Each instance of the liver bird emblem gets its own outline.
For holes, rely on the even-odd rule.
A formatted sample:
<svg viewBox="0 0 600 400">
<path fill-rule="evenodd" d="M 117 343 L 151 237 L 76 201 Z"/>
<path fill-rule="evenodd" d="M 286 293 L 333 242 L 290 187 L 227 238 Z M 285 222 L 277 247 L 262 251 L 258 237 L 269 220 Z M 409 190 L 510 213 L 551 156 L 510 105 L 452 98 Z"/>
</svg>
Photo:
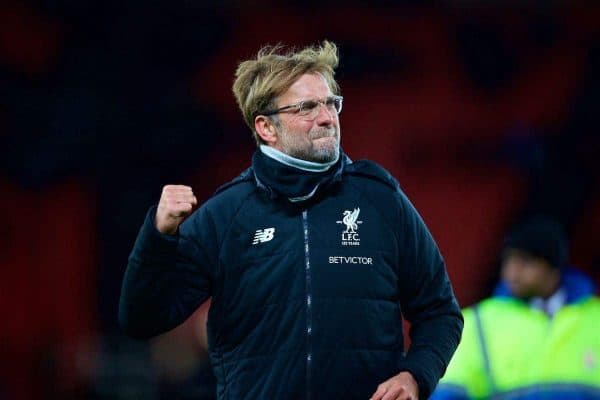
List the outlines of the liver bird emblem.
<svg viewBox="0 0 600 400">
<path fill-rule="evenodd" d="M 343 217 L 342 221 L 337 221 L 346 225 L 346 230 L 342 233 L 355 233 L 358 228 L 358 224 L 357 220 L 360 212 L 360 208 L 356 208 L 352 211 L 346 210 L 343 213 Z"/>
</svg>

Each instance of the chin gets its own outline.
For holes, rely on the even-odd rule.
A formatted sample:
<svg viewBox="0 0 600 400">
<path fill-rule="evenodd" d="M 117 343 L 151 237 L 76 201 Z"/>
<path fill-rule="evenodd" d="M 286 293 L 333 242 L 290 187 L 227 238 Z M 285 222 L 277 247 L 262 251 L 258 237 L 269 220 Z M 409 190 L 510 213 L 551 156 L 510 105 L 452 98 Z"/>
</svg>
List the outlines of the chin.
<svg viewBox="0 0 600 400">
<path fill-rule="evenodd" d="M 513 287 L 509 289 L 512 291 L 511 292 L 515 297 L 523 299 L 527 299 L 531 297 L 531 296 L 530 292 L 520 287 Z"/>
<path fill-rule="evenodd" d="M 317 139 L 313 144 L 313 149 L 317 152 L 334 152 L 339 151 L 339 140 L 335 137 L 328 137 L 324 138 Z"/>
<path fill-rule="evenodd" d="M 335 147 L 332 146 L 322 147 L 313 152 L 313 157 L 316 162 L 329 162 L 334 160 L 339 157 L 339 146 L 336 145 Z"/>
</svg>

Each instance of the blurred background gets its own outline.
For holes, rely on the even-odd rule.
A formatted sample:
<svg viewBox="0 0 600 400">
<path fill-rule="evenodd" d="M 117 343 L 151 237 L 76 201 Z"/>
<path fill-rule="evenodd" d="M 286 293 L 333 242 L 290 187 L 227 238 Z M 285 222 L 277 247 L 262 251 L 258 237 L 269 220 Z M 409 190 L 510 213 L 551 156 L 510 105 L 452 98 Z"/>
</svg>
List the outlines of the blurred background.
<svg viewBox="0 0 600 400">
<path fill-rule="evenodd" d="M 263 44 L 308 45 L 328 38 L 340 46 L 341 64 L 337 75 L 345 100 L 341 116 L 343 147 L 352 159 L 372 158 L 392 172 L 423 216 L 443 252 L 460 304 L 466 307 L 488 295 L 498 275 L 498 255 L 506 231 L 525 215 L 545 213 L 564 223 L 571 241 L 571 262 L 600 281 L 600 196 L 598 185 L 600 166 L 600 9 L 595 2 L 561 1 L 502 2 L 467 0 L 433 2 L 413 1 L 303 1 L 287 7 L 283 1 L 230 1 L 1 0 L 0 13 L 0 237 L 0 399 L 130 399 L 212 399 L 214 380 L 206 359 L 203 325 L 207 304 L 178 329 L 146 343 L 126 339 L 117 327 L 117 304 L 128 255 L 147 209 L 158 201 L 162 184 L 189 183 L 201 200 L 247 167 L 255 144 L 236 107 L 231 88 L 236 63 L 254 55 Z"/>
</svg>

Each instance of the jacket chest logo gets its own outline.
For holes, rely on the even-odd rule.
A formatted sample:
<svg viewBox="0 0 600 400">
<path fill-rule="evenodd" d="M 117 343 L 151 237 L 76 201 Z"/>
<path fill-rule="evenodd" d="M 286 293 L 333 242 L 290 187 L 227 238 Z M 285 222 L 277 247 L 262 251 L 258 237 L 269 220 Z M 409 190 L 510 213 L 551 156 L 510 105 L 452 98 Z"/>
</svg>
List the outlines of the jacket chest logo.
<svg viewBox="0 0 600 400">
<path fill-rule="evenodd" d="M 271 227 L 273 228 L 258 229 L 255 233 L 254 238 L 252 244 L 255 245 L 259 243 L 262 243 L 270 241 L 274 238 L 275 228 Z"/>
<path fill-rule="evenodd" d="M 343 211 L 343 215 L 342 220 L 335 221 L 338 224 L 344 224 L 345 228 L 341 234 L 341 244 L 344 246 L 360 246 L 360 239 L 358 231 L 359 224 L 362 224 L 362 221 L 357 220 L 360 213 L 360 208 L 356 207 L 353 211 L 347 210 Z"/>
</svg>

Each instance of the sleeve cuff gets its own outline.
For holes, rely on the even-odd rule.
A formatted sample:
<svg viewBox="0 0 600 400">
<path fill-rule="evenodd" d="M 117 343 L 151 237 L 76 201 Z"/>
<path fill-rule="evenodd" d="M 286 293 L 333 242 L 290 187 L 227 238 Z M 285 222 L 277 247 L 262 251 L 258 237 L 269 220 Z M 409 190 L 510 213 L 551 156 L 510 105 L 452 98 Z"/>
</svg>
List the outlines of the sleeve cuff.
<svg viewBox="0 0 600 400">
<path fill-rule="evenodd" d="M 414 363 L 407 361 L 403 361 L 400 365 L 399 373 L 405 371 L 410 372 L 413 377 L 417 383 L 419 390 L 419 399 L 428 399 L 432 392 L 435 385 L 430 381 L 430 377 L 425 373 L 425 371 Z"/>
<path fill-rule="evenodd" d="M 135 243 L 133 254 L 149 256 L 154 259 L 164 258 L 169 256 L 176 252 L 177 246 L 179 239 L 179 231 L 175 235 L 171 235 L 160 233 L 154 225 L 157 206 L 152 206 L 148 212 L 139 233 Z"/>
</svg>

